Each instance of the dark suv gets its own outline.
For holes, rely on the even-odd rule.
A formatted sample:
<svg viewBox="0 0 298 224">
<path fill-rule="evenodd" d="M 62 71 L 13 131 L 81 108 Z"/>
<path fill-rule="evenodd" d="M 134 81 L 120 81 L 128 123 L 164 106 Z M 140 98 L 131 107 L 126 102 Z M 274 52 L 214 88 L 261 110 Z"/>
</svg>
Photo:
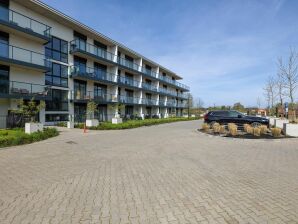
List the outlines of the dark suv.
<svg viewBox="0 0 298 224">
<path fill-rule="evenodd" d="M 232 123 L 243 125 L 244 124 L 252 124 L 250 125 L 255 126 L 264 125 L 269 126 L 269 120 L 265 118 L 261 117 L 252 116 L 248 116 L 241 113 L 240 112 L 231 110 L 231 111 L 220 110 L 218 111 L 211 111 L 207 113 L 204 117 L 204 121 L 211 124 L 216 122 L 221 124 L 225 124 Z"/>
</svg>

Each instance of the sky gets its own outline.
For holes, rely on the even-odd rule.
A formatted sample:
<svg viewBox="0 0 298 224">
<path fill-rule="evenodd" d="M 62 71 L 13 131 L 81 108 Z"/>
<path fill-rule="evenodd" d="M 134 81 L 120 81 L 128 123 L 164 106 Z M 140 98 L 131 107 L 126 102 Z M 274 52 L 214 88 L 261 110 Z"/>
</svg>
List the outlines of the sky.
<svg viewBox="0 0 298 224">
<path fill-rule="evenodd" d="M 50 0 L 43 0 L 43 2 L 74 18 L 105 35 L 173 71 L 183 77 L 182 83 L 190 86 L 191 92 L 195 99 L 202 98 L 204 106 L 219 105 L 232 105 L 236 102 L 240 102 L 247 106 L 257 106 L 257 97 L 261 97 L 262 105 L 266 105 L 263 88 L 269 75 L 275 75 L 277 71 L 277 58 L 287 56 L 291 47 L 298 49 L 298 1 L 294 0 L 181 0 Z"/>
</svg>

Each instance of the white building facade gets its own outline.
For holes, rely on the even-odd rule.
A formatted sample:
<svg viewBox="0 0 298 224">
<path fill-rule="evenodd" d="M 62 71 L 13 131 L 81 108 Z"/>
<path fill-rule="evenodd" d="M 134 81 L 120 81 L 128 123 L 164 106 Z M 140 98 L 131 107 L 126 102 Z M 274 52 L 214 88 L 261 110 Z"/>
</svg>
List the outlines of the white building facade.
<svg viewBox="0 0 298 224">
<path fill-rule="evenodd" d="M 187 106 L 187 94 L 189 87 L 177 81 L 182 77 L 122 45 L 39 1 L 31 0 L 0 0 L 0 128 L 9 127 L 11 122 L 15 122 L 18 118 L 16 112 L 18 99 L 22 98 L 26 101 L 34 98 L 37 102 L 41 100 L 46 101 L 46 108 L 38 114 L 40 122 L 47 124 L 73 119 L 77 122 L 84 122 L 86 114 L 86 106 L 89 101 L 94 101 L 98 106 L 95 117 L 101 121 L 111 120 L 118 108 L 121 108 L 120 115 L 129 118 L 140 118 L 178 116 L 182 116 L 184 110 Z"/>
</svg>

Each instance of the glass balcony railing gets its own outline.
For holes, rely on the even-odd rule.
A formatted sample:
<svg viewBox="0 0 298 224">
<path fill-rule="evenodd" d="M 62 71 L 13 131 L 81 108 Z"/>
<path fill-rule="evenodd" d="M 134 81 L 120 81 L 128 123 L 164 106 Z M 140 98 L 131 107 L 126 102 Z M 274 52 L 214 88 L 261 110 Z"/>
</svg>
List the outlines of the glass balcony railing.
<svg viewBox="0 0 298 224">
<path fill-rule="evenodd" d="M 118 64 L 119 64 L 130 69 L 137 71 L 139 71 L 140 66 L 137 64 L 124 58 L 120 57 L 118 57 L 117 60 Z"/>
<path fill-rule="evenodd" d="M 118 83 L 121 84 L 130 86 L 134 87 L 138 87 L 139 89 L 140 83 L 140 82 L 135 80 L 132 78 L 130 78 L 122 76 L 118 76 Z"/>
<path fill-rule="evenodd" d="M 176 101 L 167 101 L 166 104 L 166 106 L 172 107 L 176 107 L 177 104 Z"/>
<path fill-rule="evenodd" d="M 29 63 L 35 65 L 47 67 L 50 67 L 50 63 L 45 57 L 43 54 L 32 51 L 14 46 L 6 44 L 7 43 L 0 42 L 0 57 L 2 57 L 19 61 Z"/>
<path fill-rule="evenodd" d="M 0 21 L 8 22 L 12 25 L 20 27 L 25 29 L 31 32 L 34 32 L 38 34 L 42 35 L 46 37 L 50 37 L 51 33 L 51 27 L 43 23 L 24 15 L 18 12 L 8 9 L 4 7 L 0 6 Z"/>
<path fill-rule="evenodd" d="M 152 77 L 157 78 L 157 74 L 151 70 L 146 68 L 147 67 L 142 67 L 142 72 L 147 75 Z"/>
<path fill-rule="evenodd" d="M 87 101 L 93 100 L 97 102 L 117 102 L 117 95 L 113 94 L 104 93 L 100 92 L 88 91 L 83 92 L 85 91 L 73 90 L 75 91 L 71 91 L 70 97 L 72 100 Z"/>
<path fill-rule="evenodd" d="M 78 39 L 77 39 L 70 41 L 70 50 L 72 51 L 76 51 L 78 50 L 89 53 L 90 54 L 95 56 L 96 57 L 102 58 L 110 61 L 114 61 L 114 59 L 116 56 L 112 53 L 105 50 L 101 48 Z"/>
<path fill-rule="evenodd" d="M 78 76 L 83 77 L 87 79 L 91 79 L 101 81 L 116 82 L 116 75 L 112 73 L 109 73 L 103 70 L 96 69 L 89 67 L 75 66 L 71 66 L 70 69 L 70 74 L 73 76 Z"/>
<path fill-rule="evenodd" d="M 159 75 L 159 79 L 165 82 L 176 86 L 182 88 L 186 90 L 189 90 L 189 87 L 175 80 L 171 79 L 168 77 L 161 75 Z"/>
<path fill-rule="evenodd" d="M 159 100 L 159 106 L 166 106 L 166 101 L 162 100 Z"/>
<path fill-rule="evenodd" d="M 185 102 L 179 102 L 177 105 L 177 107 L 184 108 L 188 107 L 187 106 L 187 103 Z"/>
<path fill-rule="evenodd" d="M 140 98 L 134 97 L 132 97 L 120 95 L 118 97 L 118 102 L 125 104 L 139 104 L 140 102 Z"/>
<path fill-rule="evenodd" d="M 23 82 L 13 81 L 0 80 L 0 95 L 8 95 L 20 98 L 24 97 L 31 98 L 35 97 L 36 98 L 42 98 L 51 96 L 51 94 L 50 87 L 45 85 L 36 84 Z"/>
<path fill-rule="evenodd" d="M 142 83 L 142 87 L 147 90 L 154 91 L 158 92 L 156 91 L 158 91 L 157 87 L 151 84 L 146 83 Z"/>
<path fill-rule="evenodd" d="M 148 105 L 157 105 L 158 101 L 156 100 L 144 98 L 142 101 L 143 104 Z"/>
</svg>

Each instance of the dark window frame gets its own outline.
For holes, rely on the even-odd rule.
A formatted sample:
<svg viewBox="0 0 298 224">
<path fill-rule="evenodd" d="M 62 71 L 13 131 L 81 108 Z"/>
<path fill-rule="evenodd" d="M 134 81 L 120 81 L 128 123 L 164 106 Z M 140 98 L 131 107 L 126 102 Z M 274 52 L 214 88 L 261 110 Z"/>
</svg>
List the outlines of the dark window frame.
<svg viewBox="0 0 298 224">
<path fill-rule="evenodd" d="M 68 42 L 64 40 L 54 36 L 52 36 L 50 41 L 46 44 L 45 45 L 45 52 L 46 56 L 54 60 L 63 62 L 64 63 L 68 63 Z M 59 47 L 54 47 L 54 44 L 57 40 L 59 43 Z M 66 49 L 65 47 L 66 45 Z M 66 60 L 63 60 L 64 59 Z"/>
<path fill-rule="evenodd" d="M 50 85 L 62 87 L 68 87 L 68 66 L 56 63 L 53 62 L 52 65 L 51 70 L 45 74 L 45 81 L 46 85 Z M 54 71 L 54 70 L 56 66 L 59 66 L 59 70 L 60 70 L 59 74 L 56 74 Z M 54 79 L 60 79 L 60 83 L 58 84 L 54 82 Z M 49 80 L 46 79 L 49 78 Z M 65 72 L 66 74 L 63 73 Z M 65 83 L 67 84 L 62 84 Z M 63 83 L 62 81 L 63 79 Z"/>
</svg>

